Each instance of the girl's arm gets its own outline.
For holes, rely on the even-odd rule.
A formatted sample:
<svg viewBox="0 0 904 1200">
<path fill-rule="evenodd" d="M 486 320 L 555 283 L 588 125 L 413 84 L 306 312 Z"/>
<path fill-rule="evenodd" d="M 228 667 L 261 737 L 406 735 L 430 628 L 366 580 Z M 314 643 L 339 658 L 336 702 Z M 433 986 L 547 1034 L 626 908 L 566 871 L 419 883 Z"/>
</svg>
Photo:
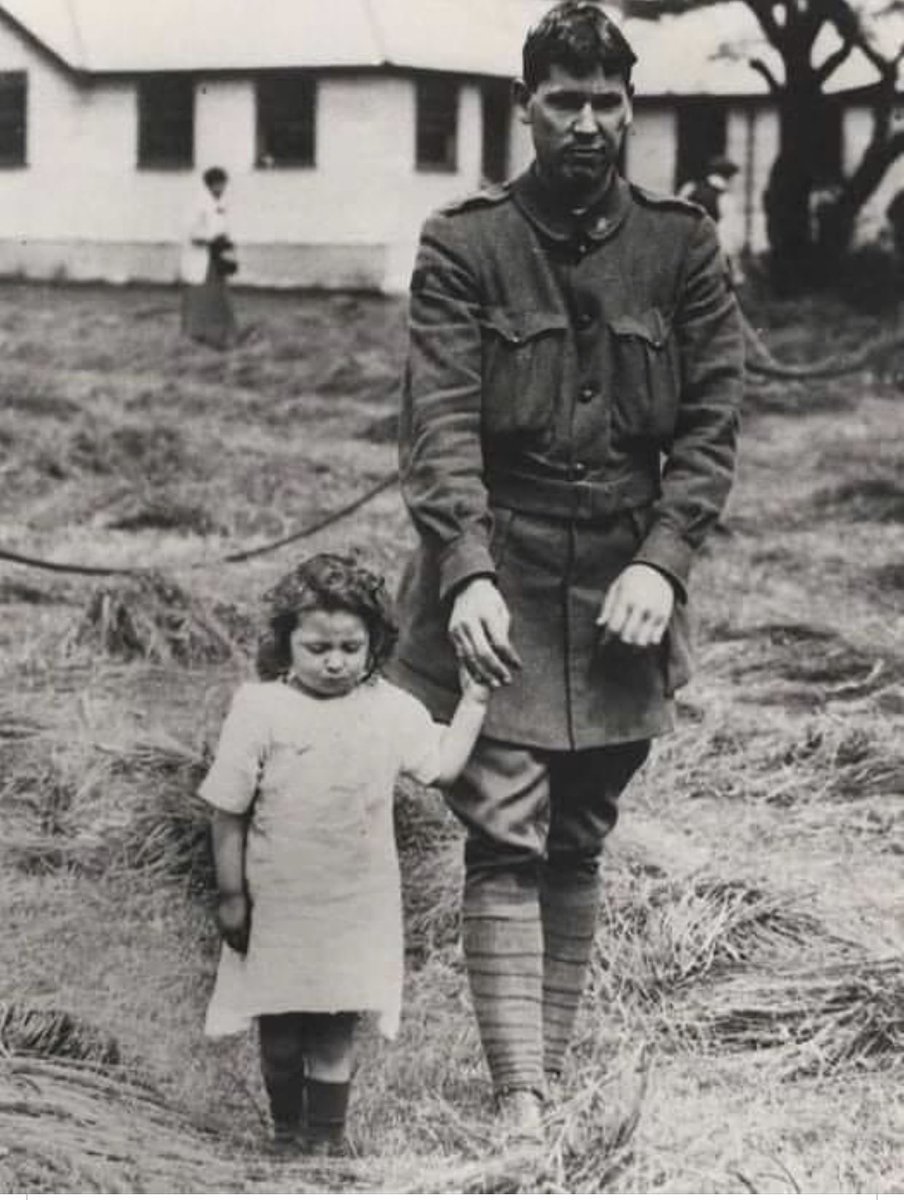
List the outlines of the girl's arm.
<svg viewBox="0 0 904 1200">
<path fill-rule="evenodd" d="M 212 847 L 219 898 L 217 919 L 221 934 L 228 945 L 238 953 L 244 954 L 247 950 L 250 927 L 250 906 L 247 894 L 244 870 L 244 857 L 246 830 L 246 816 L 215 809 L 211 819 Z"/>
<path fill-rule="evenodd" d="M 475 681 L 467 670 L 462 668 L 460 675 L 462 695 L 451 721 L 442 737 L 440 745 L 440 772 L 435 781 L 438 786 L 445 786 L 453 782 L 461 773 L 467 763 L 484 722 L 491 688 Z"/>
</svg>

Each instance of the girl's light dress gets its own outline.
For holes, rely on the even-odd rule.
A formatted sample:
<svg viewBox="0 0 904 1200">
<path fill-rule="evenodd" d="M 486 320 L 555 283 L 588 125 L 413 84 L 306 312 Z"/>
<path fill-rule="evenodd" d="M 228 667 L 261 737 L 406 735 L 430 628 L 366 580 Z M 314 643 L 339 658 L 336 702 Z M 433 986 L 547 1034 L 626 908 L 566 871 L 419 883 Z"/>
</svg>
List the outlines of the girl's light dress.
<svg viewBox="0 0 904 1200">
<path fill-rule="evenodd" d="M 247 1029 L 254 1015 L 296 1011 L 377 1011 L 381 1031 L 389 1038 L 397 1032 L 401 999 L 403 957 L 400 879 L 392 816 L 394 783 L 401 772 L 429 785 L 438 775 L 441 731 L 418 700 L 381 678 L 373 678 L 343 697 L 315 698 L 279 681 L 241 685 L 223 727 L 214 763 L 199 790 L 201 797 L 224 812 L 251 815 L 246 844 L 245 871 L 252 906 L 249 948 L 243 957 L 224 944 L 205 1026 L 208 1036 L 221 1036 Z"/>
</svg>

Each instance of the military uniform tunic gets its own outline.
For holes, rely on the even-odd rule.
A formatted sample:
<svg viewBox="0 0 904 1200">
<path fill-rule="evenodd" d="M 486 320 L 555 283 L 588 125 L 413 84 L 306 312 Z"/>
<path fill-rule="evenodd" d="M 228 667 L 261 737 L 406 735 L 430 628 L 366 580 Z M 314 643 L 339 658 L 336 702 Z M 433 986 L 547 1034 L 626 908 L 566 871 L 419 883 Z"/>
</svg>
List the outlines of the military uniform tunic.
<svg viewBox="0 0 904 1200">
<path fill-rule="evenodd" d="M 743 368 L 743 343 L 735 301 L 729 289 L 714 225 L 699 207 L 671 197 L 654 196 L 618 178 L 595 209 L 576 215 L 564 210 L 533 168 L 514 181 L 438 211 L 424 226 L 411 287 L 410 339 L 401 424 L 402 490 L 420 540 L 399 588 L 402 634 L 392 674 L 425 701 L 437 717 L 449 718 L 457 693 L 455 660 L 446 630 L 456 589 L 477 575 L 494 578 L 512 614 L 512 640 L 525 663 L 512 684 L 494 692 L 484 730 L 486 737 L 548 749 L 580 749 L 648 738 L 671 727 L 671 694 L 687 679 L 687 585 L 692 560 L 724 505 L 733 475 Z M 601 636 L 596 621 L 607 588 L 630 562 L 650 563 L 671 578 L 679 601 L 663 646 L 638 649 Z"/>
</svg>

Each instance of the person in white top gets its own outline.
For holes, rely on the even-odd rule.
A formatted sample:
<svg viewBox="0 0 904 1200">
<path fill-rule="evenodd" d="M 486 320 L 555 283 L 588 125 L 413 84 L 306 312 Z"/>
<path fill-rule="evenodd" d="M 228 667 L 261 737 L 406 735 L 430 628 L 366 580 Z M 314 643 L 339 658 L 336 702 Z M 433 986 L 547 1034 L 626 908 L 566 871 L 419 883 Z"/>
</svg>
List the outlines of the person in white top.
<svg viewBox="0 0 904 1200">
<path fill-rule="evenodd" d="M 226 281 L 237 269 L 234 246 L 229 231 L 227 210 L 224 196 L 228 183 L 228 175 L 222 167 L 213 166 L 202 175 L 203 191 L 193 204 L 186 227 L 181 256 L 180 273 L 185 286 L 182 309 L 182 329 L 187 336 L 217 349 L 225 349 L 236 343 L 238 332 L 236 320 Z"/>
<path fill-rule="evenodd" d="M 219 899 L 218 922 L 224 944 L 205 1029 L 211 1037 L 242 1031 L 258 1018 L 261 1062 L 278 1152 L 337 1153 L 343 1149 L 356 1017 L 363 1012 L 376 1012 L 383 1035 L 394 1037 L 399 1022 L 403 961 L 401 889 L 393 826 L 393 789 L 401 772 L 425 784 L 447 785 L 463 771 L 484 720 L 490 690 L 462 672 L 462 697 L 448 726 L 436 724 L 419 700 L 381 677 L 380 669 L 394 647 L 396 631 L 383 579 L 349 557 L 319 553 L 285 576 L 268 595 L 269 621 L 257 662 L 263 681 L 240 686 L 223 727 L 216 756 L 198 794 L 213 806 L 212 837 Z"/>
</svg>

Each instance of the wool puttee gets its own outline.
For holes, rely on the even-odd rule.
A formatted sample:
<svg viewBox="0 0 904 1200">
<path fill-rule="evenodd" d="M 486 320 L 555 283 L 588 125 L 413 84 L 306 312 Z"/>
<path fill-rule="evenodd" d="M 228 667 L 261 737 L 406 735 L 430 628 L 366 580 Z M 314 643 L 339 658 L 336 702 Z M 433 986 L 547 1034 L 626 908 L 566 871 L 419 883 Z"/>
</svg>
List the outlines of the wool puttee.
<svg viewBox="0 0 904 1200">
<path fill-rule="evenodd" d="M 586 982 L 597 920 L 600 885 L 597 877 L 558 871 L 547 863 L 541 877 L 540 906 L 543 934 L 543 970 L 542 1013 L 545 1074 L 552 1076 L 560 1076 L 566 1051 L 571 1042 L 577 1013 Z"/>
<path fill-rule="evenodd" d="M 543 1093 L 542 1002 L 542 938 L 538 896 L 514 880 L 496 879 L 491 886 L 471 880 L 466 881 L 463 906 L 463 948 L 478 1029 L 495 1090 L 499 1092 L 521 1088 Z"/>
</svg>

